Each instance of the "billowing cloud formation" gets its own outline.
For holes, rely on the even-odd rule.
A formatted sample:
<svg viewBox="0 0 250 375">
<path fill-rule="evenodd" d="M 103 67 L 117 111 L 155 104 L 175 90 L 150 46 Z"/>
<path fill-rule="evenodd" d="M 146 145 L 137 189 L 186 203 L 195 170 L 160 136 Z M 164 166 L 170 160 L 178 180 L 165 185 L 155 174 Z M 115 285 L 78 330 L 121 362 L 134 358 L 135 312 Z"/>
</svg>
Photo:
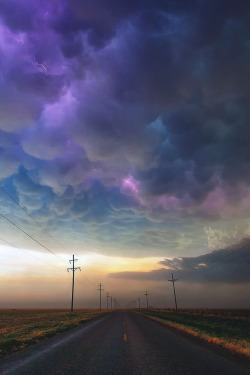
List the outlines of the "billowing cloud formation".
<svg viewBox="0 0 250 375">
<path fill-rule="evenodd" d="M 92 1 L 87 0 L 25 1 L 10 0 L 0 4 L 0 172 L 1 184 L 37 221 L 72 245 L 89 247 L 104 246 L 106 251 L 127 253 L 129 248 L 134 247 L 136 257 L 152 248 L 160 254 L 174 255 L 177 249 L 182 253 L 207 247 L 207 228 L 226 233 L 235 241 L 245 234 L 249 224 L 250 195 L 249 176 L 250 159 L 249 136 L 249 87 L 247 79 L 249 75 L 249 1 L 208 1 L 131 1 L 121 2 L 112 0 Z M 22 225 L 31 230 L 31 224 L 23 212 L 17 213 L 17 206 L 5 201 L 5 213 L 21 221 Z M 231 236 L 236 224 L 232 217 L 241 225 L 239 235 Z"/>
<path fill-rule="evenodd" d="M 149 272 L 122 272 L 110 274 L 110 277 L 122 279 L 147 280 L 157 281 L 171 279 L 171 273 L 173 272 L 175 277 L 179 277 L 180 281 L 187 281 L 197 283 L 250 283 L 249 265 L 250 261 L 250 238 L 244 239 L 238 244 L 224 249 L 216 250 L 210 253 L 196 257 L 191 257 L 175 258 L 171 260 L 167 259 L 159 263 L 168 268 L 163 268 Z"/>
</svg>

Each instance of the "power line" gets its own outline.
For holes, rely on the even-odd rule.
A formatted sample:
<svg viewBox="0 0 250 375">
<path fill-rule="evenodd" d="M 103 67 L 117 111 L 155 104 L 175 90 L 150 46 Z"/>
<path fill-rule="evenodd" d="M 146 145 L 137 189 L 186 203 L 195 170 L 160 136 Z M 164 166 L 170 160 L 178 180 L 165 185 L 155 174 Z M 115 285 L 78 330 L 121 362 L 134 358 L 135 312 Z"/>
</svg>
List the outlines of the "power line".
<svg viewBox="0 0 250 375">
<path fill-rule="evenodd" d="M 86 269 L 83 269 L 83 271 L 82 275 L 86 280 L 89 284 L 90 285 L 95 289 L 96 289 L 96 284 L 98 284 L 94 282 L 88 277 L 86 273 Z M 79 279 L 79 282 L 83 284 L 84 285 L 86 284 Z"/>
<path fill-rule="evenodd" d="M 84 282 L 76 276 L 75 275 L 75 280 L 77 280 L 77 282 L 78 282 L 86 287 L 86 283 Z M 92 283 L 91 285 L 87 279 L 86 280 L 88 284 L 88 291 L 91 287 L 92 290 Z M 96 286 L 95 284 L 95 288 L 96 290 Z"/>
<path fill-rule="evenodd" d="M 0 237 L 0 240 L 13 247 L 14 248 L 15 248 L 36 259 L 46 264 L 59 270 L 63 272 L 64 271 L 60 268 L 54 265 L 49 263 L 49 262 L 43 260 L 38 257 L 37 257 L 34 255 L 29 253 L 29 252 L 14 245 L 4 239 Z"/>
<path fill-rule="evenodd" d="M 90 279 L 86 274 L 86 272 L 83 273 L 84 276 L 93 287 L 96 288 L 96 283 L 95 283 L 91 280 Z"/>
<path fill-rule="evenodd" d="M 44 228 L 41 225 L 36 219 L 34 219 L 32 215 L 22 207 L 19 203 L 7 190 L 2 187 L 1 186 L 1 190 L 5 192 L 4 193 L 8 195 L 11 200 L 18 205 L 20 209 L 28 215 L 41 229 L 46 233 L 56 242 L 67 251 L 69 250 L 62 244 L 50 233 Z"/>
<path fill-rule="evenodd" d="M 49 252 L 61 260 L 63 260 L 60 257 L 51 250 L 44 245 L 40 243 L 40 242 L 23 230 L 9 219 L 1 213 L 0 212 L 0 216 L 1 216 L 10 223 L 26 235 L 30 238 L 37 243 L 47 251 Z"/>
</svg>

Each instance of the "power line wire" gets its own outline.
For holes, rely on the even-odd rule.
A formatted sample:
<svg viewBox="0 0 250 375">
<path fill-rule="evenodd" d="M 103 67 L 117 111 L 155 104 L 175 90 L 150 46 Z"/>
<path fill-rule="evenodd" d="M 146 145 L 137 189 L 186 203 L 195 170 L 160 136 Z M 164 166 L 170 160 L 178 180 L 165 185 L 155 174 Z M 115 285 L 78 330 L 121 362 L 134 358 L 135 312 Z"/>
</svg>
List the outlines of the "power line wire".
<svg viewBox="0 0 250 375">
<path fill-rule="evenodd" d="M 49 252 L 61 260 L 63 259 L 60 257 L 55 253 L 44 245 L 42 244 L 32 236 L 26 232 L 18 226 L 5 216 L 1 213 L 0 212 L 0 216 L 1 216 L 10 223 L 34 241 L 42 247 L 47 251 Z"/>
<path fill-rule="evenodd" d="M 63 271 L 62 269 L 48 262 L 41 259 L 42 258 L 37 257 L 34 255 L 29 253 L 29 252 L 14 245 L 1 237 L 0 236 L 0 240 L 3 242 L 4 242 L 12 247 L 17 249 L 34 258 L 44 263 L 61 271 Z"/>
<path fill-rule="evenodd" d="M 10 199 L 19 206 L 19 208 L 29 216 L 42 230 L 46 233 L 56 242 L 67 251 L 69 250 L 62 244 L 51 234 L 44 228 L 41 225 L 36 219 L 34 219 L 32 215 L 22 207 L 19 203 L 5 188 L 1 187 L 1 190 L 4 191 L 5 195 L 6 193 Z"/>
<path fill-rule="evenodd" d="M 92 284 L 95 289 L 96 287 L 96 283 L 95 283 L 91 280 L 89 278 L 86 274 L 86 270 L 84 274 L 83 272 L 83 274 L 88 281 Z"/>
<path fill-rule="evenodd" d="M 90 288 L 90 285 L 92 289 L 92 287 L 96 289 L 96 285 L 94 286 L 95 285 L 91 283 L 89 279 L 86 278 L 86 280 L 89 285 Z M 80 283 L 85 286 L 86 286 L 86 283 L 76 277 L 76 278 L 79 282 Z"/>
<path fill-rule="evenodd" d="M 66 250 L 68 251 L 68 249 L 62 244 L 51 234 L 44 228 L 40 225 L 40 223 L 35 220 L 31 214 L 22 207 L 19 203 L 7 190 L 2 187 L 1 188 L 1 189 L 14 203 L 18 205 L 20 209 L 28 215 L 37 225 L 55 241 Z M 25 234 L 36 242 L 41 246 L 51 253 L 56 256 L 60 259 L 62 260 L 62 258 L 61 258 L 51 250 L 27 233 L 10 220 L 0 213 L 0 215 Z M 92 281 L 90 280 L 86 274 L 84 274 L 84 276 L 91 285 L 95 288 L 96 288 L 96 284 Z M 20 250 L 26 253 L 25 251 L 9 243 L 5 240 L 3 239 L 1 240 Z M 79 280 L 77 280 L 81 283 L 85 285 L 84 283 Z M 39 260 L 41 260 L 40 259 L 34 256 L 33 257 L 35 258 Z M 42 262 L 46 263 L 50 265 L 50 264 L 44 261 Z M 55 266 L 55 267 L 59 269 L 59 268 Z M 29 254 L 29 255 L 33 256 L 30 254 Z"/>
</svg>

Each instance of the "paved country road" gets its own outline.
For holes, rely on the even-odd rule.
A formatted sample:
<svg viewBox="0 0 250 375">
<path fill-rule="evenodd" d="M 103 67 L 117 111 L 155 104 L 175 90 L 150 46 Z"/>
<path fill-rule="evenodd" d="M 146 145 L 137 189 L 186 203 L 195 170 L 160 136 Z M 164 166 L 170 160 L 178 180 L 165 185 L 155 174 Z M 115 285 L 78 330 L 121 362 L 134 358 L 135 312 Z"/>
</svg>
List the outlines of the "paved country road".
<svg viewBox="0 0 250 375">
<path fill-rule="evenodd" d="M 206 348 L 201 346 L 194 341 L 133 312 L 117 311 L 95 321 L 87 324 L 81 328 L 77 328 L 8 357 L 0 361 L 0 375 L 100 375 L 104 374 L 125 375 L 208 375 L 245 375 L 250 373 L 245 366 L 237 364 Z"/>
</svg>

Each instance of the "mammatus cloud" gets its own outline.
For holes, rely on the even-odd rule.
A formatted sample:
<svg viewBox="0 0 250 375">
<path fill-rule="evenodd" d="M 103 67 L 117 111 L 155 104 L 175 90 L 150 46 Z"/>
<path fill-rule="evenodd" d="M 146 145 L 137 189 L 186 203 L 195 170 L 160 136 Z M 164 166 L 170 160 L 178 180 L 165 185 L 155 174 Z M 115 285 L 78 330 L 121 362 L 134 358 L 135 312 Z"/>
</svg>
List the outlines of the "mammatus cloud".
<svg viewBox="0 0 250 375">
<path fill-rule="evenodd" d="M 249 226 L 250 192 L 249 169 L 250 165 L 249 138 L 249 86 L 246 81 L 249 74 L 249 31 L 248 22 L 250 10 L 248 1 L 155 1 L 95 1 L 23 1 L 12 0 L 0 3 L 0 171 L 1 185 L 31 214 L 46 227 L 78 247 L 83 243 L 91 247 L 102 245 L 114 253 L 136 247 L 135 256 L 152 249 L 160 254 L 190 251 L 206 248 L 211 231 L 205 233 L 204 228 L 212 228 L 219 233 L 233 233 L 235 225 L 233 218 L 242 225 L 241 234 Z M 2 196 L 5 212 L 28 229 L 32 229 L 29 220 Z M 231 236 L 233 243 L 241 236 Z"/>
<path fill-rule="evenodd" d="M 170 278 L 172 273 L 183 282 L 204 283 L 250 283 L 249 265 L 250 263 L 250 239 L 246 238 L 236 245 L 223 249 L 213 251 L 210 253 L 196 257 L 186 257 L 170 259 L 165 259 L 159 263 L 166 268 L 163 268 L 149 272 L 125 272 L 113 273 L 108 276 L 114 278 L 125 279 L 161 281 Z"/>
</svg>

